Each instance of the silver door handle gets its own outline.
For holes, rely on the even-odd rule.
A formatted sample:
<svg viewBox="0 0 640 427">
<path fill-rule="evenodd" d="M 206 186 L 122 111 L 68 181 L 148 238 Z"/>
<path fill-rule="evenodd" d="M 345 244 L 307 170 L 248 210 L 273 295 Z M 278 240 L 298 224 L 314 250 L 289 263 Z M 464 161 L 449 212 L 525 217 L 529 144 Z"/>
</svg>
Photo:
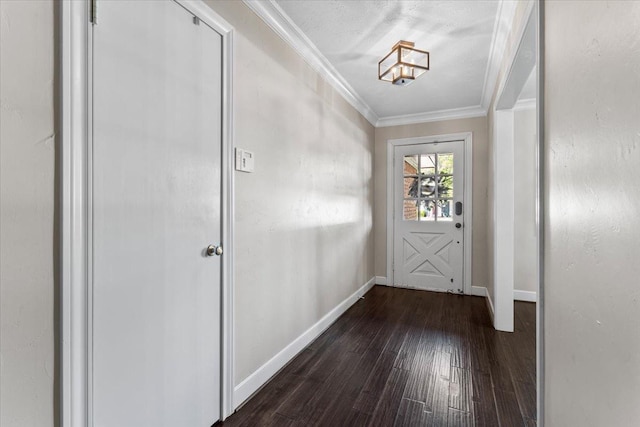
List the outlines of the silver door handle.
<svg viewBox="0 0 640 427">
<path fill-rule="evenodd" d="M 223 254 L 223 250 L 222 246 L 209 245 L 206 250 L 207 256 L 215 256 L 213 255 L 219 256 Z"/>
</svg>

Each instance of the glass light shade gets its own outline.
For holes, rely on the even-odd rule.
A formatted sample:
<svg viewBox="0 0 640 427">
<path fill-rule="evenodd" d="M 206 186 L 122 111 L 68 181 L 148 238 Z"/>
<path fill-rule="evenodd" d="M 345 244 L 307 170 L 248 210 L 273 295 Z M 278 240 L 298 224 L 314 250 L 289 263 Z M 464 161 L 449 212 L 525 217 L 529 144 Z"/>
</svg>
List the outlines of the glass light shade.
<svg viewBox="0 0 640 427">
<path fill-rule="evenodd" d="M 389 54 L 379 62 L 379 79 L 385 81 L 391 82 L 397 85 L 408 85 L 429 69 L 429 52 L 419 50 L 414 48 L 414 42 L 400 41 L 394 46 Z"/>
</svg>

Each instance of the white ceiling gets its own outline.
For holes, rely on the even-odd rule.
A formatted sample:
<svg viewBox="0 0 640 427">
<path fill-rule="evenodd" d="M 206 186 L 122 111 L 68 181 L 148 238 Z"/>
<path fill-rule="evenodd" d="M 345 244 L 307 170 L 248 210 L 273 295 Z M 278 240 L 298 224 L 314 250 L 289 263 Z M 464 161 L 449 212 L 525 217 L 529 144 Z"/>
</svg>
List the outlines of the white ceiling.
<svg viewBox="0 0 640 427">
<path fill-rule="evenodd" d="M 490 72 L 492 47 L 501 9 L 499 0 L 454 1 L 448 0 L 399 1 L 275 0 L 284 19 L 307 38 L 307 44 L 316 48 L 359 98 L 381 119 L 399 116 L 426 115 L 436 116 L 444 111 L 481 109 L 487 76 Z M 393 45 L 402 39 L 415 42 L 417 48 L 430 51 L 430 70 L 409 86 L 399 87 L 377 79 L 377 62 L 388 53 Z"/>
</svg>

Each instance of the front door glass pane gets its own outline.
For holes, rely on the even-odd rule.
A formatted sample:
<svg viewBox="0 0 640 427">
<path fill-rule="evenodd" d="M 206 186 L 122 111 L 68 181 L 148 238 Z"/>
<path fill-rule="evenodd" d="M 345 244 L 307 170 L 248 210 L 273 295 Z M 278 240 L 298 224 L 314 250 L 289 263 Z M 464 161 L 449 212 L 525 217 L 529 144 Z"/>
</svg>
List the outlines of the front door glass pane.
<svg viewBox="0 0 640 427">
<path fill-rule="evenodd" d="M 434 175 L 436 170 L 436 154 L 429 154 L 425 155 L 420 155 L 420 174 L 427 175 Z"/>
<path fill-rule="evenodd" d="M 453 180 L 454 162 L 454 153 L 438 153 L 434 154 L 412 155 L 404 156 L 403 169 L 404 188 L 403 195 L 403 219 L 410 221 L 452 221 L 453 211 L 454 184 Z"/>
<path fill-rule="evenodd" d="M 403 198 L 418 198 L 418 176 L 414 177 L 404 177 L 404 193 Z"/>
<path fill-rule="evenodd" d="M 419 216 L 419 200 L 415 199 L 409 200 L 403 200 L 403 219 L 409 221 L 414 221 L 418 220 Z"/>
<path fill-rule="evenodd" d="M 445 176 L 438 176 L 438 198 L 449 198 L 453 197 L 453 176 L 449 175 Z"/>
<path fill-rule="evenodd" d="M 437 219 L 439 221 L 452 221 L 453 209 L 453 201 L 449 199 L 450 200 L 438 200 Z"/>
<path fill-rule="evenodd" d="M 404 156 L 404 168 L 403 173 L 406 177 L 406 175 L 418 175 L 419 165 L 419 156 L 417 155 Z"/>
<path fill-rule="evenodd" d="M 427 198 L 431 199 L 436 197 L 436 177 L 430 176 L 432 177 L 421 177 L 421 191 L 420 198 Z"/>
<path fill-rule="evenodd" d="M 420 200 L 420 211 L 419 209 L 420 217 L 420 221 L 436 221 L 436 211 L 435 202 L 432 200 Z"/>
</svg>

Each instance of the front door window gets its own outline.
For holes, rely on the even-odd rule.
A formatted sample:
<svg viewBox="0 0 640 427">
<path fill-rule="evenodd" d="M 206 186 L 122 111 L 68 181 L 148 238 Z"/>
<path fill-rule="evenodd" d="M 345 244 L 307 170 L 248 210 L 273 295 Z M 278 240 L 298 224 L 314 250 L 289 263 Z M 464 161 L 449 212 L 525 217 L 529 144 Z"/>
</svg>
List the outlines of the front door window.
<svg viewBox="0 0 640 427">
<path fill-rule="evenodd" d="M 404 192 L 403 201 L 403 221 L 451 221 L 453 204 L 454 190 L 453 174 L 454 170 L 454 153 L 435 153 L 433 154 L 414 154 L 404 156 L 403 167 Z"/>
</svg>

